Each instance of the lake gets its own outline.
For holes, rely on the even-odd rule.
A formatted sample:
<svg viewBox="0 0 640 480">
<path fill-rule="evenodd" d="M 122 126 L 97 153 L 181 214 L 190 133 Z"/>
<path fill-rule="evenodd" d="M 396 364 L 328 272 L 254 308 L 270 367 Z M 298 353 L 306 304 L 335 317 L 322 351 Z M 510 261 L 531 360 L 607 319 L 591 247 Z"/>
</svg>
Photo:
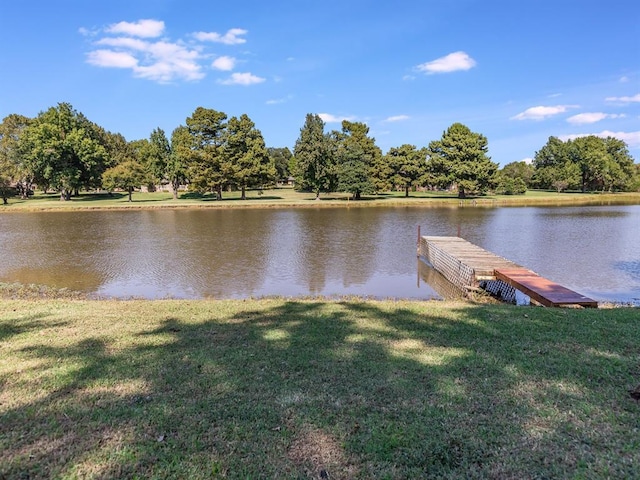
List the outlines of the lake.
<svg viewBox="0 0 640 480">
<path fill-rule="evenodd" d="M 0 215 L 0 281 L 44 284 L 108 297 L 179 298 L 242 298 L 266 296 L 351 296 L 424 299 L 455 296 L 445 280 L 416 258 L 417 227 L 421 225 L 422 235 L 456 235 L 533 270 L 546 277 L 599 301 L 640 302 L 640 205 L 605 205 L 599 206 L 527 207 L 372 207 L 157 210 L 13 213 Z"/>
</svg>

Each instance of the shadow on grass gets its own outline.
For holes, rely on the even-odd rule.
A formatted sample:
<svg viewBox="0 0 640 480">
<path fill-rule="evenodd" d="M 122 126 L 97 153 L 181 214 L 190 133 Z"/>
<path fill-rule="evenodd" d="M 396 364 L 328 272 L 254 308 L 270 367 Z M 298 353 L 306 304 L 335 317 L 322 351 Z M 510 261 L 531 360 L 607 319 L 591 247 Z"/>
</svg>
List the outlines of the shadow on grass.
<svg viewBox="0 0 640 480">
<path fill-rule="evenodd" d="M 46 322 L 45 320 L 49 315 L 42 313 L 38 314 L 32 315 L 16 315 L 15 317 L 0 321 L 0 342 L 9 341 L 14 336 L 51 326 L 51 322 Z M 58 322 L 53 324 L 53 326 L 61 326 L 66 322 Z"/>
<path fill-rule="evenodd" d="M 0 409 L 1 478 L 97 477 L 104 478 L 496 478 L 632 477 L 640 459 L 637 436 L 638 406 L 626 397 L 625 387 L 640 374 L 637 340 L 640 334 L 640 312 L 547 310 L 527 318 L 530 310 L 501 306 L 463 306 L 449 311 L 430 307 L 396 307 L 364 302 L 274 301 L 266 307 L 194 312 L 189 307 L 165 317 L 155 304 L 149 304 L 148 318 L 124 338 L 110 339 L 92 328 L 63 348 L 42 341 L 37 337 L 11 354 L 45 366 L 34 398 Z M 23 318 L 21 329 L 43 327 Z M 124 302 L 114 306 L 125 318 L 128 305 Z"/>
<path fill-rule="evenodd" d="M 263 200 L 279 200 L 283 198 L 283 197 L 272 195 L 258 195 L 256 196 L 247 196 L 247 198 L 243 200 L 239 197 L 227 198 L 223 197 L 223 201 L 231 201 L 235 202 L 236 201 L 247 202 Z"/>
<path fill-rule="evenodd" d="M 106 192 L 103 193 L 82 193 L 78 196 L 72 196 L 70 202 L 87 202 L 102 201 L 109 200 L 116 201 L 128 198 L 128 194 L 121 192 L 112 192 L 111 195 Z M 135 198 L 135 191 L 133 195 Z"/>
<path fill-rule="evenodd" d="M 216 194 L 203 194 L 194 192 L 181 193 L 179 199 L 192 200 L 199 200 L 205 202 L 218 201 Z M 249 196 L 244 200 L 239 197 L 231 197 L 227 198 L 224 194 L 220 201 L 248 201 L 247 202 L 259 200 L 279 200 L 283 198 L 283 197 L 275 195 L 263 195 Z"/>
</svg>

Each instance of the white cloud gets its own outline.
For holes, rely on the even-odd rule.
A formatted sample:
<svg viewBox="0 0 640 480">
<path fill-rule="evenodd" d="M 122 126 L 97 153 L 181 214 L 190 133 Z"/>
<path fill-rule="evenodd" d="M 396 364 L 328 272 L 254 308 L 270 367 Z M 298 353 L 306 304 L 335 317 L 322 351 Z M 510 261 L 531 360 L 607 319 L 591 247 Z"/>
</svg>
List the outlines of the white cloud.
<svg viewBox="0 0 640 480">
<path fill-rule="evenodd" d="M 293 98 L 293 95 L 289 95 L 285 97 L 278 99 L 271 99 L 264 102 L 268 105 L 273 105 L 285 103 L 289 101 Z"/>
<path fill-rule="evenodd" d="M 607 97 L 605 100 L 609 102 L 630 103 L 640 102 L 640 94 L 637 94 L 633 96 L 611 97 Z"/>
<path fill-rule="evenodd" d="M 112 47 L 112 50 L 101 49 L 88 53 L 88 63 L 101 67 L 124 68 L 130 68 L 136 77 L 148 79 L 162 83 L 166 83 L 179 79 L 191 81 L 202 79 L 204 74 L 199 63 L 201 56 L 197 50 L 188 48 L 183 45 L 164 41 L 150 42 L 139 39 L 126 37 L 108 37 L 98 40 L 96 44 Z"/>
<path fill-rule="evenodd" d="M 412 75 L 404 75 L 402 78 L 402 80 L 407 81 L 412 81 L 416 79 L 416 77 Z"/>
<path fill-rule="evenodd" d="M 640 131 L 630 132 L 614 132 L 607 130 L 605 130 L 599 133 L 588 133 L 574 134 L 562 136 L 559 138 L 564 141 L 592 135 L 604 138 L 609 137 L 613 137 L 623 141 L 630 147 L 640 147 Z"/>
<path fill-rule="evenodd" d="M 231 29 L 223 35 L 203 32 L 190 35 L 200 39 L 199 43 L 192 38 L 173 41 L 165 37 L 158 39 L 164 32 L 165 26 L 163 21 L 146 19 L 135 22 L 121 22 L 110 25 L 100 30 L 93 31 L 83 28 L 78 31 L 83 35 L 101 35 L 93 41 L 94 50 L 87 53 L 87 63 L 104 68 L 129 68 L 135 77 L 147 79 L 161 83 L 169 83 L 179 80 L 196 81 L 205 77 L 204 71 L 211 56 L 205 50 L 205 45 L 201 42 L 212 41 L 233 45 L 247 42 L 242 36 L 248 32 L 243 29 Z M 219 83 L 249 85 L 265 81 L 265 79 L 246 73 L 234 75 Z M 236 57 L 226 56 L 217 56 L 209 66 L 215 69 L 225 71 L 235 70 L 237 63 Z"/>
<path fill-rule="evenodd" d="M 352 116 L 336 116 L 332 114 L 326 113 L 319 113 L 318 116 L 326 123 L 340 123 L 344 120 L 350 121 L 354 121 L 356 117 Z"/>
<path fill-rule="evenodd" d="M 138 60 L 133 56 L 125 52 L 117 52 L 109 50 L 95 50 L 87 54 L 87 62 L 93 65 L 100 67 L 123 68 L 130 68 L 135 69 L 138 64 Z"/>
<path fill-rule="evenodd" d="M 584 113 L 578 114 L 568 118 L 567 121 L 572 124 L 589 124 L 597 122 L 608 118 L 612 119 L 617 118 L 622 118 L 626 115 L 622 114 L 609 114 L 601 112 L 588 112 Z"/>
<path fill-rule="evenodd" d="M 147 38 L 153 38 L 162 35 L 165 25 L 163 21 L 148 19 L 143 19 L 133 23 L 127 22 L 118 22 L 120 23 L 110 25 L 106 30 L 107 33 L 122 34 L 133 36 Z"/>
<path fill-rule="evenodd" d="M 528 157 L 521 160 L 521 161 L 529 165 L 531 165 L 533 162 L 533 158 Z"/>
<path fill-rule="evenodd" d="M 626 83 L 630 81 L 629 77 L 627 76 L 622 76 L 619 80 L 620 83 Z"/>
<path fill-rule="evenodd" d="M 510 118 L 513 120 L 542 120 L 546 118 L 566 112 L 569 109 L 579 107 L 576 105 L 558 105 L 554 106 L 537 106 L 526 109 L 526 110 Z"/>
<path fill-rule="evenodd" d="M 130 49 L 135 50 L 144 51 L 148 50 L 151 44 L 146 41 L 134 38 L 126 37 L 106 37 L 94 42 L 98 45 L 103 45 L 125 49 Z"/>
<path fill-rule="evenodd" d="M 463 70 L 468 70 L 472 68 L 476 65 L 476 61 L 463 51 L 458 51 L 432 61 L 418 65 L 417 70 L 430 74 L 441 73 L 446 73 Z"/>
<path fill-rule="evenodd" d="M 218 82 L 224 85 L 242 85 L 246 86 L 256 84 L 263 83 L 266 79 L 261 77 L 256 76 L 248 72 L 244 73 L 234 73 L 227 79 Z"/>
<path fill-rule="evenodd" d="M 395 122 L 407 120 L 410 118 L 408 115 L 397 115 L 395 116 L 391 116 L 385 119 L 384 121 L 387 122 Z"/>
<path fill-rule="evenodd" d="M 248 30 L 237 28 L 232 28 L 223 35 L 216 32 L 197 32 L 193 34 L 195 38 L 201 41 L 208 41 L 230 45 L 242 44 L 246 43 L 246 39 L 239 36 L 248 34 Z"/>
<path fill-rule="evenodd" d="M 225 71 L 230 71 L 234 69 L 236 63 L 236 59 L 232 57 L 226 56 L 222 56 L 215 59 L 212 64 L 212 67 L 218 70 Z"/>
</svg>

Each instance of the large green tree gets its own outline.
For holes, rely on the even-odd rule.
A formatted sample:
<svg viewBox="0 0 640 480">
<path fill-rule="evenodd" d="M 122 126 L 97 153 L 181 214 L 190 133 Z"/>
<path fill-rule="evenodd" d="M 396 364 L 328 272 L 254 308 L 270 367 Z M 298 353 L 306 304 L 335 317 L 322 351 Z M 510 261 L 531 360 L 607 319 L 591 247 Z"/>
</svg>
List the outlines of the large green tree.
<svg viewBox="0 0 640 480">
<path fill-rule="evenodd" d="M 427 154 L 425 149 L 418 149 L 413 145 L 405 144 L 399 147 L 392 147 L 383 158 L 381 164 L 385 165 L 384 175 L 387 184 L 391 187 L 401 187 L 405 192 L 405 197 L 409 197 L 409 192 L 412 187 L 422 186 L 426 181 L 427 170 L 426 158 Z"/>
<path fill-rule="evenodd" d="M 554 188 L 559 192 L 567 188 L 576 188 L 579 183 L 579 170 L 575 164 L 571 163 L 565 143 L 553 135 L 542 148 L 536 152 L 533 161 L 534 172 L 532 182 L 534 186 L 545 189 Z"/>
<path fill-rule="evenodd" d="M 629 153 L 627 145 L 624 141 L 613 137 L 608 137 L 603 140 L 609 157 L 603 173 L 603 190 L 614 191 L 629 191 L 633 190 L 637 175 L 633 157 Z"/>
<path fill-rule="evenodd" d="M 122 134 L 109 132 L 98 126 L 98 130 L 100 139 L 100 143 L 105 147 L 107 154 L 104 164 L 105 169 L 109 168 L 126 161 L 136 155 L 135 149 L 136 147 L 136 142 L 128 142 Z"/>
<path fill-rule="evenodd" d="M 593 189 L 596 185 L 602 181 L 608 161 L 608 153 L 603 140 L 595 136 L 586 136 L 567 141 L 569 161 L 577 166 L 580 173 L 580 187 L 582 192 L 586 192 L 589 189 Z"/>
<path fill-rule="evenodd" d="M 277 173 L 277 179 L 280 181 L 286 181 L 291 174 L 290 167 L 293 156 L 288 147 L 280 148 L 268 147 L 267 151 L 273 163 Z"/>
<path fill-rule="evenodd" d="M 344 119 L 341 132 L 334 132 L 333 138 L 336 145 L 334 154 L 336 163 L 337 181 L 337 190 L 351 193 L 354 200 L 360 199 L 362 194 L 374 193 L 375 189 L 373 178 L 373 169 L 375 164 L 380 161 L 382 153 L 375 143 L 375 139 L 368 136 L 369 128 L 366 124 L 359 122 L 351 122 Z"/>
<path fill-rule="evenodd" d="M 190 155 L 187 173 L 190 180 L 190 187 L 201 192 L 216 192 L 218 201 L 222 199 L 222 190 L 228 183 L 228 179 L 231 172 L 230 167 L 225 161 L 224 146 L 227 124 L 227 114 L 211 109 L 198 107 L 191 116 L 186 119 L 186 124 L 191 140 L 192 155 Z"/>
<path fill-rule="evenodd" d="M 143 164 L 148 175 L 147 182 L 152 189 L 161 184 L 165 179 L 167 164 L 171 155 L 171 145 L 164 131 L 160 128 L 156 128 L 151 133 L 148 141 L 143 143 L 139 151 L 139 161 Z"/>
<path fill-rule="evenodd" d="M 276 176 L 275 167 L 268 154 L 262 134 L 246 114 L 242 114 L 239 118 L 233 117 L 229 120 L 224 138 L 223 155 L 228 175 L 228 181 L 241 190 L 241 199 L 246 200 L 246 188 L 262 187 L 267 183 L 275 180 Z"/>
<path fill-rule="evenodd" d="M 44 187 L 52 187 L 61 193 L 61 200 L 67 200 L 82 187 L 88 188 L 99 187 L 107 158 L 107 152 L 101 141 L 101 134 L 94 124 L 67 103 L 61 103 L 56 107 L 52 107 L 38 115 L 24 130 L 21 135 L 19 149 L 24 160 L 25 167 L 34 180 L 42 183 Z"/>
<path fill-rule="evenodd" d="M 466 126 L 460 123 L 454 123 L 444 132 L 441 139 L 430 142 L 428 148 L 429 168 L 433 175 L 435 183 L 442 188 L 457 188 L 459 198 L 465 198 L 467 194 L 480 194 L 486 192 L 491 185 L 491 181 L 498 167 L 488 155 L 488 142 L 484 135 L 473 132 Z"/>
<path fill-rule="evenodd" d="M 102 177 L 103 187 L 110 191 L 119 188 L 124 189 L 128 194 L 128 201 L 132 203 L 132 194 L 135 188 L 141 186 L 144 182 L 147 176 L 147 172 L 142 164 L 136 160 L 130 159 L 108 169 L 103 173 Z"/>
<path fill-rule="evenodd" d="M 324 123 L 319 115 L 307 114 L 299 136 L 295 144 L 293 155 L 295 159 L 296 169 L 295 176 L 297 189 L 313 191 L 318 200 L 321 192 L 329 192 L 333 190 L 335 183 L 335 171 L 330 149 L 328 136 L 324 132 Z"/>
<path fill-rule="evenodd" d="M 520 161 L 507 164 L 496 173 L 494 181 L 495 185 L 495 192 L 509 195 L 518 194 L 524 194 L 531 183 L 534 171 L 533 165 L 524 161 Z"/>
<path fill-rule="evenodd" d="M 548 141 L 535 155 L 533 164 L 534 168 L 533 182 L 540 188 L 555 188 L 559 191 L 568 188 L 576 188 L 585 192 L 589 190 L 603 190 L 616 191 L 632 189 L 634 175 L 633 160 L 629 153 L 625 142 L 612 137 L 603 138 L 591 135 L 563 141 L 555 137 L 550 137 Z"/>
</svg>

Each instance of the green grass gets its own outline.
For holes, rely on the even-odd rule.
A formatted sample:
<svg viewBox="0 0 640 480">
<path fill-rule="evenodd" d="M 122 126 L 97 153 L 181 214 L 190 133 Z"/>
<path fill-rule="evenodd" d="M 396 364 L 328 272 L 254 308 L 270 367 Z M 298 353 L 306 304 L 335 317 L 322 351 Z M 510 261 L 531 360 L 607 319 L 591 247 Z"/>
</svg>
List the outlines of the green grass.
<svg viewBox="0 0 640 480">
<path fill-rule="evenodd" d="M 640 309 L 576 310 L 440 302 L 336 301 L 271 299 L 240 301 L 152 301 L 16 300 L 0 300 L 0 478 L 495 478 L 638 478 L 640 474 L 640 407 L 626 392 L 640 383 Z"/>
<path fill-rule="evenodd" d="M 108 194 L 84 193 L 66 202 L 61 202 L 58 194 L 37 194 L 27 200 L 12 197 L 6 206 L 0 205 L 0 212 L 46 210 L 94 209 L 155 208 L 201 208 L 294 207 L 310 207 L 343 205 L 356 206 L 398 205 L 417 206 L 433 206 L 452 205 L 475 206 L 565 204 L 597 204 L 609 202 L 640 203 L 640 193 L 601 194 L 597 193 L 558 193 L 546 191 L 529 191 L 524 195 L 492 195 L 462 200 L 447 192 L 411 192 L 408 198 L 404 198 L 404 192 L 392 192 L 376 195 L 365 196 L 359 201 L 354 201 L 345 193 L 322 194 L 317 202 L 313 193 L 297 192 L 291 188 L 278 188 L 264 191 L 247 191 L 247 200 L 240 200 L 240 192 L 225 192 L 221 201 L 215 200 L 215 196 L 181 192 L 179 200 L 173 200 L 172 195 L 166 192 L 144 193 L 134 192 L 132 202 L 128 202 L 127 194 L 120 193 Z"/>
</svg>

